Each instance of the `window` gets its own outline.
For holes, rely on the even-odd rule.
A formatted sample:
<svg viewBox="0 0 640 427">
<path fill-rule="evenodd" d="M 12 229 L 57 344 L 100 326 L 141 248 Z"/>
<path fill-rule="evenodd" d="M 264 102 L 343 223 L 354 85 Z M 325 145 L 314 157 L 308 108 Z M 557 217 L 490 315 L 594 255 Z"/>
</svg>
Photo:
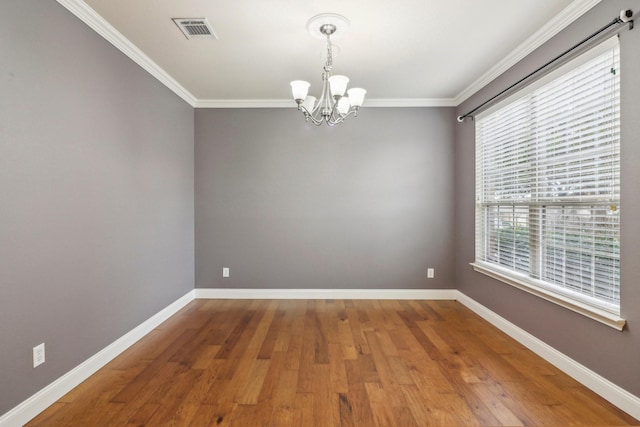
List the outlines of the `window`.
<svg viewBox="0 0 640 427">
<path fill-rule="evenodd" d="M 572 61 L 478 117 L 476 124 L 476 265 L 478 270 L 511 281 L 540 293 L 619 316 L 620 298 L 620 217 L 620 163 L 619 48 L 615 37 Z"/>
</svg>

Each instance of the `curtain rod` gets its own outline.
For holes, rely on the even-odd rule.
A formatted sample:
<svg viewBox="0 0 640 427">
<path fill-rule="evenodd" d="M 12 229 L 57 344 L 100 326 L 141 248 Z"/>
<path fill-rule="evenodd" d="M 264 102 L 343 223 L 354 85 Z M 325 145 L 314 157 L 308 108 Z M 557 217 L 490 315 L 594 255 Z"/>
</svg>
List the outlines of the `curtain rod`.
<svg viewBox="0 0 640 427">
<path fill-rule="evenodd" d="M 457 122 L 464 122 L 465 119 L 469 117 L 473 118 L 473 114 L 495 100 L 540 72 L 546 68 L 572 52 L 586 43 L 592 40 L 613 26 L 620 24 L 629 24 L 629 29 L 632 30 L 634 25 L 632 18 L 634 13 L 630 10 L 622 10 L 619 16 L 603 27 L 584 39 L 543 65 L 505 89 L 478 106 L 467 113 L 457 117 Z"/>
</svg>

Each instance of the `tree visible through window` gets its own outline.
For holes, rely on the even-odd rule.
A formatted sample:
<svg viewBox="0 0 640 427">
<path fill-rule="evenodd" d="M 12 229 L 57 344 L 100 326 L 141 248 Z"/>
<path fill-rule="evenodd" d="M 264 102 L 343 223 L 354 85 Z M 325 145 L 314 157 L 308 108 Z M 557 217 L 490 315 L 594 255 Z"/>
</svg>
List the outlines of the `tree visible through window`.
<svg viewBox="0 0 640 427">
<path fill-rule="evenodd" d="M 476 264 L 524 282 L 618 314 L 620 302 L 619 284 L 620 280 L 620 154 L 619 51 L 617 39 L 613 39 L 571 62 L 560 71 L 518 94 L 516 98 L 478 118 L 476 128 Z"/>
</svg>

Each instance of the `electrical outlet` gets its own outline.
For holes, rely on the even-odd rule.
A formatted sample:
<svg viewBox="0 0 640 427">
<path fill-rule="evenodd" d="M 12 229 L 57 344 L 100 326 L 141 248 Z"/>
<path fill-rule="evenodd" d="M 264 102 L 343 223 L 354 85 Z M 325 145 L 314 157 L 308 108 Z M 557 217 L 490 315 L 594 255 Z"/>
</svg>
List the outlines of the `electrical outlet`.
<svg viewBox="0 0 640 427">
<path fill-rule="evenodd" d="M 230 277 L 230 269 L 228 267 L 224 267 L 223 270 L 223 277 L 226 277 L 224 278 Z"/>
<path fill-rule="evenodd" d="M 34 368 L 44 363 L 45 361 L 45 345 L 46 344 L 42 343 L 41 344 L 34 347 L 33 350 L 33 366 Z"/>
<path fill-rule="evenodd" d="M 427 271 L 427 278 L 433 278 L 435 277 L 434 268 L 428 268 Z"/>
</svg>

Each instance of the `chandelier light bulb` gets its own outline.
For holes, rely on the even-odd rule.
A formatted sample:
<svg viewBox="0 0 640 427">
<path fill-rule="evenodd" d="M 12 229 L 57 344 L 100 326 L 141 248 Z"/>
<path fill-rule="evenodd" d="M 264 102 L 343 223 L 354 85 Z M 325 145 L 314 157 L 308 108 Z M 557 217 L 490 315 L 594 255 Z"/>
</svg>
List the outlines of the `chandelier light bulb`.
<svg viewBox="0 0 640 427">
<path fill-rule="evenodd" d="M 308 90 L 310 86 L 310 83 L 305 81 L 299 80 L 295 80 L 290 83 L 294 100 L 302 102 L 307 96 Z"/>
<path fill-rule="evenodd" d="M 341 97 L 337 104 L 337 108 L 340 114 L 345 115 L 349 112 L 350 105 L 349 98 L 347 97 Z"/>
<path fill-rule="evenodd" d="M 361 88 L 352 88 L 347 91 L 349 99 L 350 99 L 350 105 L 354 107 L 358 107 L 362 106 L 366 92 L 366 90 Z"/>
<path fill-rule="evenodd" d="M 316 98 L 316 97 L 310 95 L 305 98 L 305 99 L 302 105 L 302 108 L 309 112 L 313 112 L 315 106 Z"/>
<path fill-rule="evenodd" d="M 329 78 L 329 82 L 331 93 L 335 99 L 335 96 L 342 97 L 346 91 L 347 85 L 349 81 L 348 77 L 341 75 L 335 75 L 330 77 Z"/>
<path fill-rule="evenodd" d="M 343 16 L 332 14 L 321 14 L 310 19 L 307 24 L 307 28 L 313 36 L 325 38 L 326 42 L 326 60 L 323 68 L 322 79 L 322 91 L 320 97 L 308 96 L 309 82 L 298 80 L 291 81 L 292 95 L 299 108 L 303 113 L 306 121 L 311 121 L 315 126 L 324 123 L 330 126 L 343 122 L 350 114 L 356 116 L 364 101 L 366 90 L 359 88 L 346 89 L 350 79 L 343 75 L 332 75 L 333 62 L 331 37 L 340 35 L 348 29 L 349 21 Z"/>
</svg>

